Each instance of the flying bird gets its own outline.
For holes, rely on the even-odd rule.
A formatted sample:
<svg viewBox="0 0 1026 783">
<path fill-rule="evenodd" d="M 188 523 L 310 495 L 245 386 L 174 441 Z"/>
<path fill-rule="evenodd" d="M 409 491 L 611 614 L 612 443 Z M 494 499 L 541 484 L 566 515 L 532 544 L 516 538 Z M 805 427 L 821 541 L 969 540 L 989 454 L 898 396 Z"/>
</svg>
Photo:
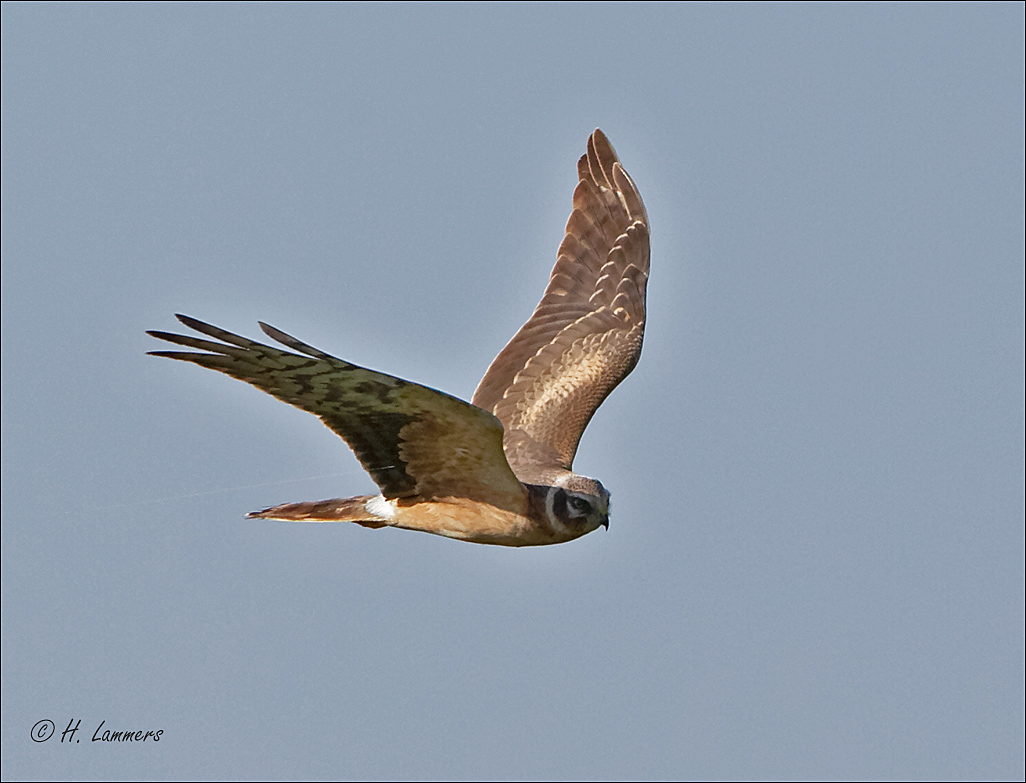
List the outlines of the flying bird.
<svg viewBox="0 0 1026 783">
<path fill-rule="evenodd" d="M 153 351 L 151 355 L 186 361 L 230 375 L 317 416 L 347 443 L 379 489 L 379 494 L 281 505 L 248 514 L 252 518 L 315 522 L 349 521 L 369 528 L 394 527 L 427 532 L 470 542 L 509 546 L 546 545 L 567 542 L 608 524 L 609 494 L 599 481 L 572 472 L 572 465 L 581 435 L 598 406 L 638 362 L 642 346 L 650 249 L 648 219 L 641 197 L 603 132 L 595 129 L 578 164 L 579 182 L 573 194 L 573 208 L 546 291 L 531 317 L 492 362 L 469 403 L 446 393 L 340 360 L 260 321 L 262 332 L 291 351 L 262 344 L 180 314 L 181 323 L 213 340 L 152 330 L 150 336 L 201 352 Z"/>
</svg>

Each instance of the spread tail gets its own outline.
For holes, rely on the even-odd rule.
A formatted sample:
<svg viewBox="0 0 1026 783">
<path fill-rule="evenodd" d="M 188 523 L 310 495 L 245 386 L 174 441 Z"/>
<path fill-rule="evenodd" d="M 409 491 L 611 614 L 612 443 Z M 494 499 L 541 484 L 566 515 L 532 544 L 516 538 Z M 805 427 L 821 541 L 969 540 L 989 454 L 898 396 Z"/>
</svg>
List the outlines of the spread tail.
<svg viewBox="0 0 1026 783">
<path fill-rule="evenodd" d="M 369 528 L 379 528 L 388 525 L 386 521 L 366 510 L 366 503 L 373 496 L 358 496 L 351 498 L 297 503 L 280 505 L 247 514 L 247 518 L 256 518 L 303 522 L 353 522 Z"/>
</svg>

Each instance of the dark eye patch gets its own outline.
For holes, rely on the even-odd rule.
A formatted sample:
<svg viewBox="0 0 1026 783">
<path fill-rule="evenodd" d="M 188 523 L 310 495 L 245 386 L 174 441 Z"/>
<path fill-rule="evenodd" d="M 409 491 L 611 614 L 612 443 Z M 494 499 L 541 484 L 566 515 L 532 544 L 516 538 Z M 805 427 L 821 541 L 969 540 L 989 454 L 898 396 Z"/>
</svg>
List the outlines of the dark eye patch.
<svg viewBox="0 0 1026 783">
<path fill-rule="evenodd" d="M 553 503 L 552 505 L 554 517 L 561 520 L 566 518 L 566 507 L 568 498 L 566 492 L 562 489 L 557 489 L 553 497 Z"/>
<path fill-rule="evenodd" d="M 568 498 L 570 504 L 574 510 L 586 514 L 591 512 L 591 505 L 586 501 L 581 498 L 573 496 Z"/>
</svg>

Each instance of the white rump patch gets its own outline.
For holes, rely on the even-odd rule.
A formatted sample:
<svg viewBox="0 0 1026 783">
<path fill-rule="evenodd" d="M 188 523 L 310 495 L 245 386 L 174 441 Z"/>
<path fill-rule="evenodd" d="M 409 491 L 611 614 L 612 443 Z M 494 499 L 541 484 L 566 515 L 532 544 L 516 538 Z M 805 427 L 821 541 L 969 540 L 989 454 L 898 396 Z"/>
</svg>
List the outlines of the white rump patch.
<svg viewBox="0 0 1026 783">
<path fill-rule="evenodd" d="M 365 509 L 370 513 L 382 519 L 391 521 L 395 517 L 396 511 L 395 506 L 393 501 L 386 500 L 383 496 L 379 495 L 369 499 L 365 504 Z"/>
</svg>

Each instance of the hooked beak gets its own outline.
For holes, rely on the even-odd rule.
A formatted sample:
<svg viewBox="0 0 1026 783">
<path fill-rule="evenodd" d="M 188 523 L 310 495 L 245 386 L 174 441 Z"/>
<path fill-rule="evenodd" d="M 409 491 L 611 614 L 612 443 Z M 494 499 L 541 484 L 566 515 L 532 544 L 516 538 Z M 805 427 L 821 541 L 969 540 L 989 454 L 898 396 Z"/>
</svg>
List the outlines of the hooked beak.
<svg viewBox="0 0 1026 783">
<path fill-rule="evenodd" d="M 604 516 L 600 524 L 607 530 L 608 530 L 609 525 L 609 521 L 608 516 Z"/>
</svg>

